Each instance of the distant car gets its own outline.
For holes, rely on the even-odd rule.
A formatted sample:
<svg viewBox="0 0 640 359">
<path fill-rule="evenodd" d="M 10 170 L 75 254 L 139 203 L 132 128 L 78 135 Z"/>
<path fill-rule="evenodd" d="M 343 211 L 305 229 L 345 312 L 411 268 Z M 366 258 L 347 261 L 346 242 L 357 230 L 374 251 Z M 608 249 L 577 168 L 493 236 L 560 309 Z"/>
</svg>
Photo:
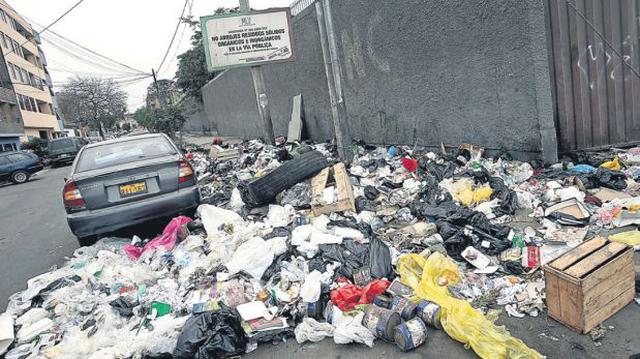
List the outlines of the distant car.
<svg viewBox="0 0 640 359">
<path fill-rule="evenodd" d="M 71 164 L 82 147 L 87 144 L 86 140 L 80 137 L 67 137 L 50 140 L 48 145 L 47 150 L 50 161 L 52 166 L 55 167 L 66 164 Z"/>
<path fill-rule="evenodd" d="M 16 184 L 19 184 L 27 182 L 33 174 L 43 169 L 43 166 L 38 156 L 32 153 L 24 152 L 4 152 L 0 154 L 0 181 L 4 182 L 8 180 Z"/>
<path fill-rule="evenodd" d="M 168 217 L 183 213 L 190 213 L 196 209 L 200 202 L 200 196 L 193 169 L 175 144 L 165 134 L 152 134 L 136 137 L 124 137 L 119 139 L 90 144 L 81 149 L 71 168 L 71 175 L 66 181 L 63 191 L 63 200 L 69 226 L 81 245 L 89 245 L 95 242 L 97 235 L 103 234 L 161 217 Z"/>
</svg>

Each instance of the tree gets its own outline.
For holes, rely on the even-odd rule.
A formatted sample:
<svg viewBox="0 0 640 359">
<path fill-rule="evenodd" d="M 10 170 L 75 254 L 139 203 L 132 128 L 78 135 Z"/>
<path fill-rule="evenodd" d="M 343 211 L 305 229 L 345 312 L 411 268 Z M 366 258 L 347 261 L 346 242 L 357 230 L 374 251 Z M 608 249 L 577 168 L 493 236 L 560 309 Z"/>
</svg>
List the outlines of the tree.
<svg viewBox="0 0 640 359">
<path fill-rule="evenodd" d="M 176 103 L 180 96 L 179 90 L 176 87 L 175 81 L 166 79 L 157 80 L 157 89 L 156 84 L 152 82 L 147 88 L 146 104 L 150 107 L 156 106 L 159 107 L 162 105 L 162 101 L 165 101 L 165 103 L 170 105 Z M 157 93 L 159 89 L 160 93 L 159 97 Z"/>
<path fill-rule="evenodd" d="M 79 77 L 79 76 L 70 80 L 58 94 L 61 108 L 66 117 L 72 121 L 99 130 L 101 136 L 104 138 L 104 129 L 109 128 L 113 128 L 117 120 L 122 119 L 126 113 L 127 101 L 127 95 L 118 84 L 112 81 L 95 77 Z"/>
<path fill-rule="evenodd" d="M 181 110 L 176 106 L 168 106 L 165 108 L 155 108 L 143 107 L 137 110 L 134 114 L 134 119 L 142 126 L 152 132 L 161 132 L 166 134 L 175 139 L 175 133 L 181 130 L 186 120 L 186 119 Z"/>
<path fill-rule="evenodd" d="M 206 84 L 215 77 L 216 73 L 209 72 L 207 68 L 204 47 L 202 41 L 202 34 L 199 22 L 192 19 L 192 17 L 183 18 L 183 22 L 187 24 L 192 28 L 193 32 L 191 39 L 191 49 L 190 49 L 178 56 L 178 68 L 175 77 L 177 86 L 183 91 L 185 95 L 192 97 L 202 102 L 201 89 Z M 216 14 L 223 13 L 227 10 L 221 8 L 216 11 Z"/>
</svg>

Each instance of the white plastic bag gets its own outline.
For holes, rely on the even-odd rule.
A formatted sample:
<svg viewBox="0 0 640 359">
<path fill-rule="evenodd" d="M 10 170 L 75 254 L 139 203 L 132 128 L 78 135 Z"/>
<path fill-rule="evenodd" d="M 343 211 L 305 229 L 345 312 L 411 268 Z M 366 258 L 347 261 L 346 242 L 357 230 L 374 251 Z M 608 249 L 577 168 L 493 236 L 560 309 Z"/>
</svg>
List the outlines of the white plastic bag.
<svg viewBox="0 0 640 359">
<path fill-rule="evenodd" d="M 314 270 L 306 277 L 304 282 L 301 288 L 300 295 L 303 302 L 310 303 L 314 303 L 318 301 L 320 297 L 321 291 L 321 279 L 322 275 L 318 270 Z"/>
<path fill-rule="evenodd" d="M 287 204 L 283 207 L 278 205 L 269 205 L 269 210 L 267 218 L 267 222 L 273 227 L 284 227 L 292 223 L 295 212 L 295 210 L 292 206 Z"/>
<path fill-rule="evenodd" d="M 352 317 L 344 314 L 338 307 L 333 306 L 332 315 L 332 322 L 335 326 L 334 333 L 334 342 L 337 344 L 362 343 L 372 348 L 375 337 L 367 328 L 362 325 L 362 321 L 364 317 L 364 312 L 360 312 L 356 315 Z"/>
<path fill-rule="evenodd" d="M 243 225 L 244 221 L 240 215 L 232 211 L 223 209 L 212 205 L 203 204 L 199 206 L 197 211 L 201 218 L 208 236 L 211 236 L 218 231 L 221 226 L 226 224 Z"/>
<path fill-rule="evenodd" d="M 298 343 L 301 344 L 307 341 L 316 342 L 322 341 L 325 337 L 333 335 L 334 329 L 331 324 L 325 323 L 321 323 L 312 318 L 306 317 L 295 329 L 295 336 Z"/>
<path fill-rule="evenodd" d="M 255 278 L 260 279 L 266 270 L 272 263 L 276 255 L 280 255 L 286 251 L 286 244 L 283 237 L 279 237 L 266 241 L 259 237 L 253 237 L 248 241 L 239 246 L 233 255 L 231 260 L 226 265 L 230 275 L 243 271 L 247 272 Z"/>
</svg>

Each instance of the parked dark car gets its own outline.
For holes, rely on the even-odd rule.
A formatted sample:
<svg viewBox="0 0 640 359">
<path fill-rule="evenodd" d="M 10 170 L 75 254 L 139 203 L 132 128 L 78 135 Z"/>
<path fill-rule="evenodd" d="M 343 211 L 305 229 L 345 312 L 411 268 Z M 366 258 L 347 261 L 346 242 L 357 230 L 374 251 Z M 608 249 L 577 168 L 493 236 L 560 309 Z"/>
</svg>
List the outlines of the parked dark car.
<svg viewBox="0 0 640 359">
<path fill-rule="evenodd" d="M 16 184 L 24 183 L 28 181 L 33 174 L 43 169 L 43 166 L 38 156 L 34 154 L 26 152 L 4 152 L 0 154 L 0 181 L 4 182 L 8 180 Z"/>
<path fill-rule="evenodd" d="M 50 140 L 47 148 L 48 158 L 49 158 L 53 167 L 67 164 L 71 164 L 82 147 L 87 144 L 86 140 L 80 137 L 67 137 Z"/>
<path fill-rule="evenodd" d="M 168 136 L 161 134 L 150 134 L 142 136 L 121 138 L 87 145 L 80 150 L 72 166 L 70 178 L 66 180 L 63 191 L 63 200 L 67 215 L 67 220 L 71 230 L 78 237 L 80 245 L 91 245 L 99 235 L 157 218 L 173 216 L 182 213 L 190 213 L 196 209 L 200 201 L 199 191 L 192 167 Z"/>
</svg>

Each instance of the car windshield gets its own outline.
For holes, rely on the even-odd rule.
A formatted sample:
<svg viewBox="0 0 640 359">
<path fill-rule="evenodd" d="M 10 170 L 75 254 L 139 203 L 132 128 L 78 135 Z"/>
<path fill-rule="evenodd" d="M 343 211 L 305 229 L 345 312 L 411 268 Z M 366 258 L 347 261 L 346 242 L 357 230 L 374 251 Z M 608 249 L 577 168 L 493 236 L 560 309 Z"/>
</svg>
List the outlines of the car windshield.
<svg viewBox="0 0 640 359">
<path fill-rule="evenodd" d="M 58 140 L 53 140 L 49 143 L 48 148 L 49 152 L 54 151 L 71 150 L 75 149 L 75 147 L 74 140 L 70 139 L 60 139 Z"/>
<path fill-rule="evenodd" d="M 76 173 L 84 172 L 137 161 L 138 160 L 176 154 L 174 147 L 163 137 L 153 137 L 149 138 L 132 140 L 103 145 L 87 148 L 83 151 L 76 167 Z"/>
</svg>

